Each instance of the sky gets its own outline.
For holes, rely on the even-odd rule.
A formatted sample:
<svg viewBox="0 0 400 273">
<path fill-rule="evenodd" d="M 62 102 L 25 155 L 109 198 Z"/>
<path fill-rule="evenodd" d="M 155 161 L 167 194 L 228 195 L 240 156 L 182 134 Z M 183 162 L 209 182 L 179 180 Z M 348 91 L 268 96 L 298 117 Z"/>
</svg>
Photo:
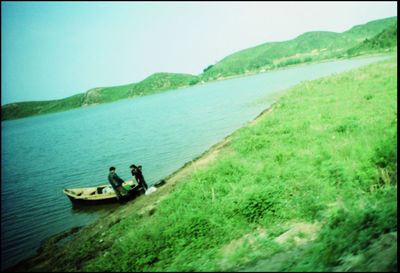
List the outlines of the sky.
<svg viewBox="0 0 400 273">
<path fill-rule="evenodd" d="M 138 82 L 157 72 L 200 74 L 204 68 L 221 60 L 232 53 L 267 42 L 273 42 L 291 40 L 306 32 L 313 31 L 326 31 L 343 32 L 356 25 L 363 24 L 373 20 L 397 16 L 397 1 L 384 1 L 296 2 L 252 2 L 248 1 L 242 2 L 200 2 L 134 2 L 117 1 L 103 2 L 89 2 L 27 1 L 15 2 L 1 1 L 1 105 L 17 102 L 59 99 L 85 92 L 91 88 L 112 86 Z"/>
</svg>

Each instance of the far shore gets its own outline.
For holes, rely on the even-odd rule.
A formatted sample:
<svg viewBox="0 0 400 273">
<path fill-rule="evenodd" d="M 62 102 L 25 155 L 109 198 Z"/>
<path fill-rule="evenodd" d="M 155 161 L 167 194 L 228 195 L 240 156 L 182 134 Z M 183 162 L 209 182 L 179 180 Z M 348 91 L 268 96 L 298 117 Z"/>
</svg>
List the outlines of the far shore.
<svg viewBox="0 0 400 273">
<path fill-rule="evenodd" d="M 275 68 L 268 70 L 262 72 L 258 70 L 254 71 L 250 71 L 243 74 L 239 74 L 223 77 L 221 77 L 211 80 L 205 82 L 201 81 L 193 85 L 189 85 L 181 86 L 177 88 L 164 91 L 158 93 L 154 93 L 145 95 L 137 95 L 110 102 L 102 103 L 86 104 L 76 108 L 72 108 L 67 110 L 59 111 L 57 112 L 63 112 L 76 109 L 83 108 L 109 103 L 130 99 L 142 97 L 144 96 L 157 94 L 175 90 L 197 86 L 220 81 L 260 74 L 278 71 L 298 67 L 305 66 L 322 63 L 342 60 L 361 59 L 382 56 L 388 56 L 393 55 L 394 57 L 397 53 L 397 48 L 396 51 L 373 53 L 358 56 L 338 58 L 337 57 L 333 58 L 310 62 L 301 63 L 288 65 L 283 67 Z M 21 118 L 27 118 L 35 116 L 39 116 L 49 114 L 58 113 L 56 112 L 52 112 L 50 113 L 36 114 Z M 21 102 L 15 102 L 13 103 L 7 103 L 1 107 L 18 103 L 23 103 Z M 1 121 L 15 120 L 15 117 L 10 119 L 3 120 Z M 201 78 L 201 73 L 200 75 L 193 75 Z M 107 88 L 106 86 L 101 88 Z M 86 93 L 85 91 L 81 94 Z M 16 119 L 21 119 L 20 117 Z"/>
<path fill-rule="evenodd" d="M 338 58 L 337 57 L 333 58 L 325 59 L 317 61 L 307 62 L 300 63 L 296 64 L 287 65 L 282 67 L 275 68 L 261 72 L 258 70 L 254 71 L 250 71 L 243 74 L 238 74 L 230 76 L 224 77 L 222 77 L 202 83 L 198 83 L 192 86 L 207 84 L 208 83 L 209 83 L 226 80 L 243 77 L 260 74 L 288 69 L 298 67 L 311 65 L 316 64 L 336 61 L 343 60 L 362 59 L 375 57 L 382 56 L 387 56 L 393 55 L 394 57 L 397 53 L 397 51 L 395 52 L 385 52 L 375 53 L 357 56 Z M 183 87 L 179 87 L 178 89 L 182 88 L 191 87 L 189 86 L 185 86 Z"/>
</svg>

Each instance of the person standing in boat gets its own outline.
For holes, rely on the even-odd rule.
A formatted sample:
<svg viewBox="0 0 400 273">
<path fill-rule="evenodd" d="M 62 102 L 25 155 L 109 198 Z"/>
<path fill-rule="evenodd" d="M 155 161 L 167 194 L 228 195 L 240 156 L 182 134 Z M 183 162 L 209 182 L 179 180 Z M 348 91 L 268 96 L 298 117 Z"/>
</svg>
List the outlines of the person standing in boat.
<svg viewBox="0 0 400 273">
<path fill-rule="evenodd" d="M 108 179 L 116 194 L 118 201 L 120 201 L 121 203 L 122 196 L 126 196 L 128 193 L 126 189 L 122 186 L 123 181 L 124 182 L 115 172 L 115 167 L 110 167 L 109 172 L 110 170 L 109 176 L 108 174 Z"/>
<path fill-rule="evenodd" d="M 144 187 L 142 188 L 146 191 L 148 188 L 148 187 L 145 181 L 141 171 L 142 167 L 142 166 L 137 167 L 137 166 L 133 164 L 130 166 L 132 175 L 132 179 L 134 182 L 134 178 L 135 179 L 139 186 Z"/>
</svg>

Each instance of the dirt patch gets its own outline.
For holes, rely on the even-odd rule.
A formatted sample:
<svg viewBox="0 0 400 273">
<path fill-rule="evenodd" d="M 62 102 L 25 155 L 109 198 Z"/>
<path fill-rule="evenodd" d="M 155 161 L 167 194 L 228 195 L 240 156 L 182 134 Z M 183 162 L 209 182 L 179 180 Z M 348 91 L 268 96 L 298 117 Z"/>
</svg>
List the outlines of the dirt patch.
<svg viewBox="0 0 400 273">
<path fill-rule="evenodd" d="M 220 256 L 222 257 L 220 265 L 223 270 L 228 270 L 235 267 L 235 263 L 237 258 L 231 258 L 236 255 L 235 252 L 237 249 L 244 246 L 252 248 L 253 250 L 257 249 L 258 245 L 258 239 L 266 237 L 267 231 L 265 228 L 259 227 L 258 229 L 251 233 L 243 235 L 242 237 L 233 240 L 228 244 L 220 250 Z M 245 257 L 240 259 L 242 262 L 246 262 L 249 260 Z"/>
<path fill-rule="evenodd" d="M 242 267 L 234 271 L 243 272 L 279 272 L 281 267 L 288 261 L 290 261 L 295 255 L 299 255 L 304 252 L 312 245 L 312 241 L 316 239 L 321 228 L 321 224 L 317 223 L 312 224 L 310 223 L 287 223 L 286 225 L 289 230 L 274 239 L 274 241 L 281 244 L 287 243 L 291 243 L 294 245 L 289 249 L 285 251 L 274 254 L 269 257 L 261 259 L 250 265 Z M 233 247 L 238 243 L 233 242 Z M 267 231 L 266 229 L 264 232 L 264 236 Z M 248 237 L 249 235 L 243 236 Z M 263 234 L 261 232 L 260 236 Z"/>
<path fill-rule="evenodd" d="M 292 225 L 291 229 L 274 239 L 274 241 L 283 244 L 290 241 L 294 242 L 297 245 L 306 243 L 306 242 L 315 240 L 322 226 L 318 223 L 311 224 L 309 223 L 297 223 Z"/>
<path fill-rule="evenodd" d="M 292 248 L 287 251 L 277 253 L 277 254 L 273 255 L 269 258 L 260 260 L 251 266 L 245 267 L 234 271 L 239 272 L 282 272 L 281 269 L 287 262 L 292 260 L 294 256 L 302 255 L 311 245 L 311 243 L 308 243 Z"/>
<path fill-rule="evenodd" d="M 259 115 L 249 124 L 248 123 L 248 127 L 251 127 L 258 123 L 262 120 L 263 120 L 264 116 L 268 114 L 273 111 L 273 109 L 275 108 L 271 107 L 265 110 Z"/>
</svg>

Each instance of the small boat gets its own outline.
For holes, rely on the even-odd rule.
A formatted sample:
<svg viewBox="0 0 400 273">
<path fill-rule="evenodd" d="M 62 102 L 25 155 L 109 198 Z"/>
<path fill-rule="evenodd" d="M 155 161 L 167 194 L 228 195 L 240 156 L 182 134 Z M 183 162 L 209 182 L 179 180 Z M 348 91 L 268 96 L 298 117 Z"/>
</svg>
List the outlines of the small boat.
<svg viewBox="0 0 400 273">
<path fill-rule="evenodd" d="M 95 204 L 117 202 L 118 200 L 116 194 L 112 186 L 108 184 L 109 185 L 103 185 L 95 187 L 80 188 L 72 189 L 63 189 L 64 194 L 66 194 L 69 199 L 74 203 L 91 204 Z M 122 198 L 130 198 L 135 197 L 145 192 L 144 190 L 136 184 L 131 181 L 125 181 L 122 186 L 128 191 L 128 195 Z"/>
</svg>

